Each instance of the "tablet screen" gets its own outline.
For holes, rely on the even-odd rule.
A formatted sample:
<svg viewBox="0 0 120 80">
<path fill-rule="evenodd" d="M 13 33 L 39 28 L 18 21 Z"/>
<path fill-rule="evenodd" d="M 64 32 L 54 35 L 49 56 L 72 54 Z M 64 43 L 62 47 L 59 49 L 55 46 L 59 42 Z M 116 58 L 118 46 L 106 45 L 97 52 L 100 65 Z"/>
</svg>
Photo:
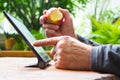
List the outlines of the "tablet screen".
<svg viewBox="0 0 120 80">
<path fill-rule="evenodd" d="M 7 21 L 11 21 L 10 22 L 16 30 L 21 36 L 25 41 L 31 49 L 32 51 L 33 49 L 33 53 L 34 51 L 36 55 L 39 59 L 40 58 L 45 62 L 49 62 L 51 59 L 47 53 L 46 53 L 42 47 L 36 47 L 32 46 L 32 43 L 36 40 L 30 32 L 23 23 L 19 20 L 15 18 L 9 14 L 5 12 L 3 12 L 7 18 L 9 20 Z"/>
</svg>

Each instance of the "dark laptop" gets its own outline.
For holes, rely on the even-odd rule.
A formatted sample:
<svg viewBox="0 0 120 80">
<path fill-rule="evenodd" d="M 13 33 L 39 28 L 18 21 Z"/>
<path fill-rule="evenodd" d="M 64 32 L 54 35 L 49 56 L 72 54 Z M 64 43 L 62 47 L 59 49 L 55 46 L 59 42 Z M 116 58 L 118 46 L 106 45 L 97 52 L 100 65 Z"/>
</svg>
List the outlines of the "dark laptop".
<svg viewBox="0 0 120 80">
<path fill-rule="evenodd" d="M 42 69 L 46 68 L 47 67 L 49 62 L 51 59 L 47 53 L 46 53 L 42 47 L 35 47 L 31 44 L 36 40 L 30 32 L 22 22 L 14 17 L 8 13 L 4 11 L 3 12 L 5 16 L 15 29 L 18 33 L 23 39 L 26 43 L 36 56 L 38 60 L 38 63 L 36 65 L 32 65 L 28 67 L 38 67 Z"/>
</svg>

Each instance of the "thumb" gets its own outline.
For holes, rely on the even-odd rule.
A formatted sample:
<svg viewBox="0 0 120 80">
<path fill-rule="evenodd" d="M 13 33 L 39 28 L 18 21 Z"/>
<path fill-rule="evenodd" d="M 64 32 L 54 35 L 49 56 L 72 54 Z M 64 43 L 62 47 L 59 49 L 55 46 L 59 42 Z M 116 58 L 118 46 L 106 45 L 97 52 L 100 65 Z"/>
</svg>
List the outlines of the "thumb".
<svg viewBox="0 0 120 80">
<path fill-rule="evenodd" d="M 70 12 L 66 9 L 59 8 L 59 9 L 62 13 L 65 19 L 69 19 L 70 17 Z"/>
<path fill-rule="evenodd" d="M 53 46 L 57 44 L 61 39 L 61 37 L 51 37 L 53 38 L 48 38 L 40 40 L 38 40 L 34 42 L 33 43 L 34 46 Z"/>
<path fill-rule="evenodd" d="M 44 10 L 43 13 L 45 15 L 47 11 L 48 10 Z"/>
</svg>

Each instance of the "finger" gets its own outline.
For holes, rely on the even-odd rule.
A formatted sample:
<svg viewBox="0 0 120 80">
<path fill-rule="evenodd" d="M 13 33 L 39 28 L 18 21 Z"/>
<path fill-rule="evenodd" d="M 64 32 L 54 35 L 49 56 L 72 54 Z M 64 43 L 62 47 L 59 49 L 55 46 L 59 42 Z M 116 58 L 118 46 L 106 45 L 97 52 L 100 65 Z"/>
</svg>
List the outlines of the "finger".
<svg viewBox="0 0 120 80">
<path fill-rule="evenodd" d="M 61 60 L 61 56 L 58 56 L 60 55 L 56 53 L 55 55 L 54 53 L 53 59 L 54 61 Z"/>
<path fill-rule="evenodd" d="M 50 52 L 51 55 L 55 55 L 56 52 L 55 47 L 53 48 L 52 49 Z"/>
<path fill-rule="evenodd" d="M 48 29 L 57 30 L 59 29 L 59 26 L 58 25 L 48 24 L 43 24 L 43 29 L 47 29 L 48 27 Z"/>
<path fill-rule="evenodd" d="M 44 10 L 43 13 L 45 15 L 47 11 L 48 10 Z"/>
<path fill-rule="evenodd" d="M 45 33 L 48 38 L 50 37 L 54 37 L 58 35 L 58 33 L 54 30 L 49 29 L 45 29 Z"/>
<path fill-rule="evenodd" d="M 56 68 L 61 69 L 66 69 L 68 65 L 65 64 L 65 60 L 61 60 L 60 58 L 55 58 L 54 60 L 55 66 Z"/>
<path fill-rule="evenodd" d="M 39 20 L 40 20 L 41 25 L 42 24 L 46 23 L 47 20 L 45 15 L 42 15 Z"/>
<path fill-rule="evenodd" d="M 57 54 L 54 54 L 53 59 L 55 61 L 57 61 Z"/>
<path fill-rule="evenodd" d="M 34 46 L 45 46 L 56 45 L 58 42 L 59 41 L 61 40 L 61 37 L 53 37 L 51 38 L 47 38 L 42 40 L 38 40 L 34 42 L 33 43 Z"/>
</svg>

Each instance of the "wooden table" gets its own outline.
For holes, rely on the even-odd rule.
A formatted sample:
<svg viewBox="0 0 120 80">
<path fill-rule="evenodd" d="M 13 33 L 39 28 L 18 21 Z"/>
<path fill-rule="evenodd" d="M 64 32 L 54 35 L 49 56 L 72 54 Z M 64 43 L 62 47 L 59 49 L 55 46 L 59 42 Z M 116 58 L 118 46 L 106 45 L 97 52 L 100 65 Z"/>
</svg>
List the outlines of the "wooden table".
<svg viewBox="0 0 120 80">
<path fill-rule="evenodd" d="M 103 74 L 95 72 L 89 71 L 78 71 L 66 70 L 56 69 L 53 65 L 44 70 L 37 68 L 28 68 L 24 67 L 27 66 L 31 64 L 33 64 L 37 62 L 37 59 L 35 57 L 31 58 L 21 57 L 0 57 L 0 80 L 120 80 L 117 76 L 110 74 Z"/>
</svg>

